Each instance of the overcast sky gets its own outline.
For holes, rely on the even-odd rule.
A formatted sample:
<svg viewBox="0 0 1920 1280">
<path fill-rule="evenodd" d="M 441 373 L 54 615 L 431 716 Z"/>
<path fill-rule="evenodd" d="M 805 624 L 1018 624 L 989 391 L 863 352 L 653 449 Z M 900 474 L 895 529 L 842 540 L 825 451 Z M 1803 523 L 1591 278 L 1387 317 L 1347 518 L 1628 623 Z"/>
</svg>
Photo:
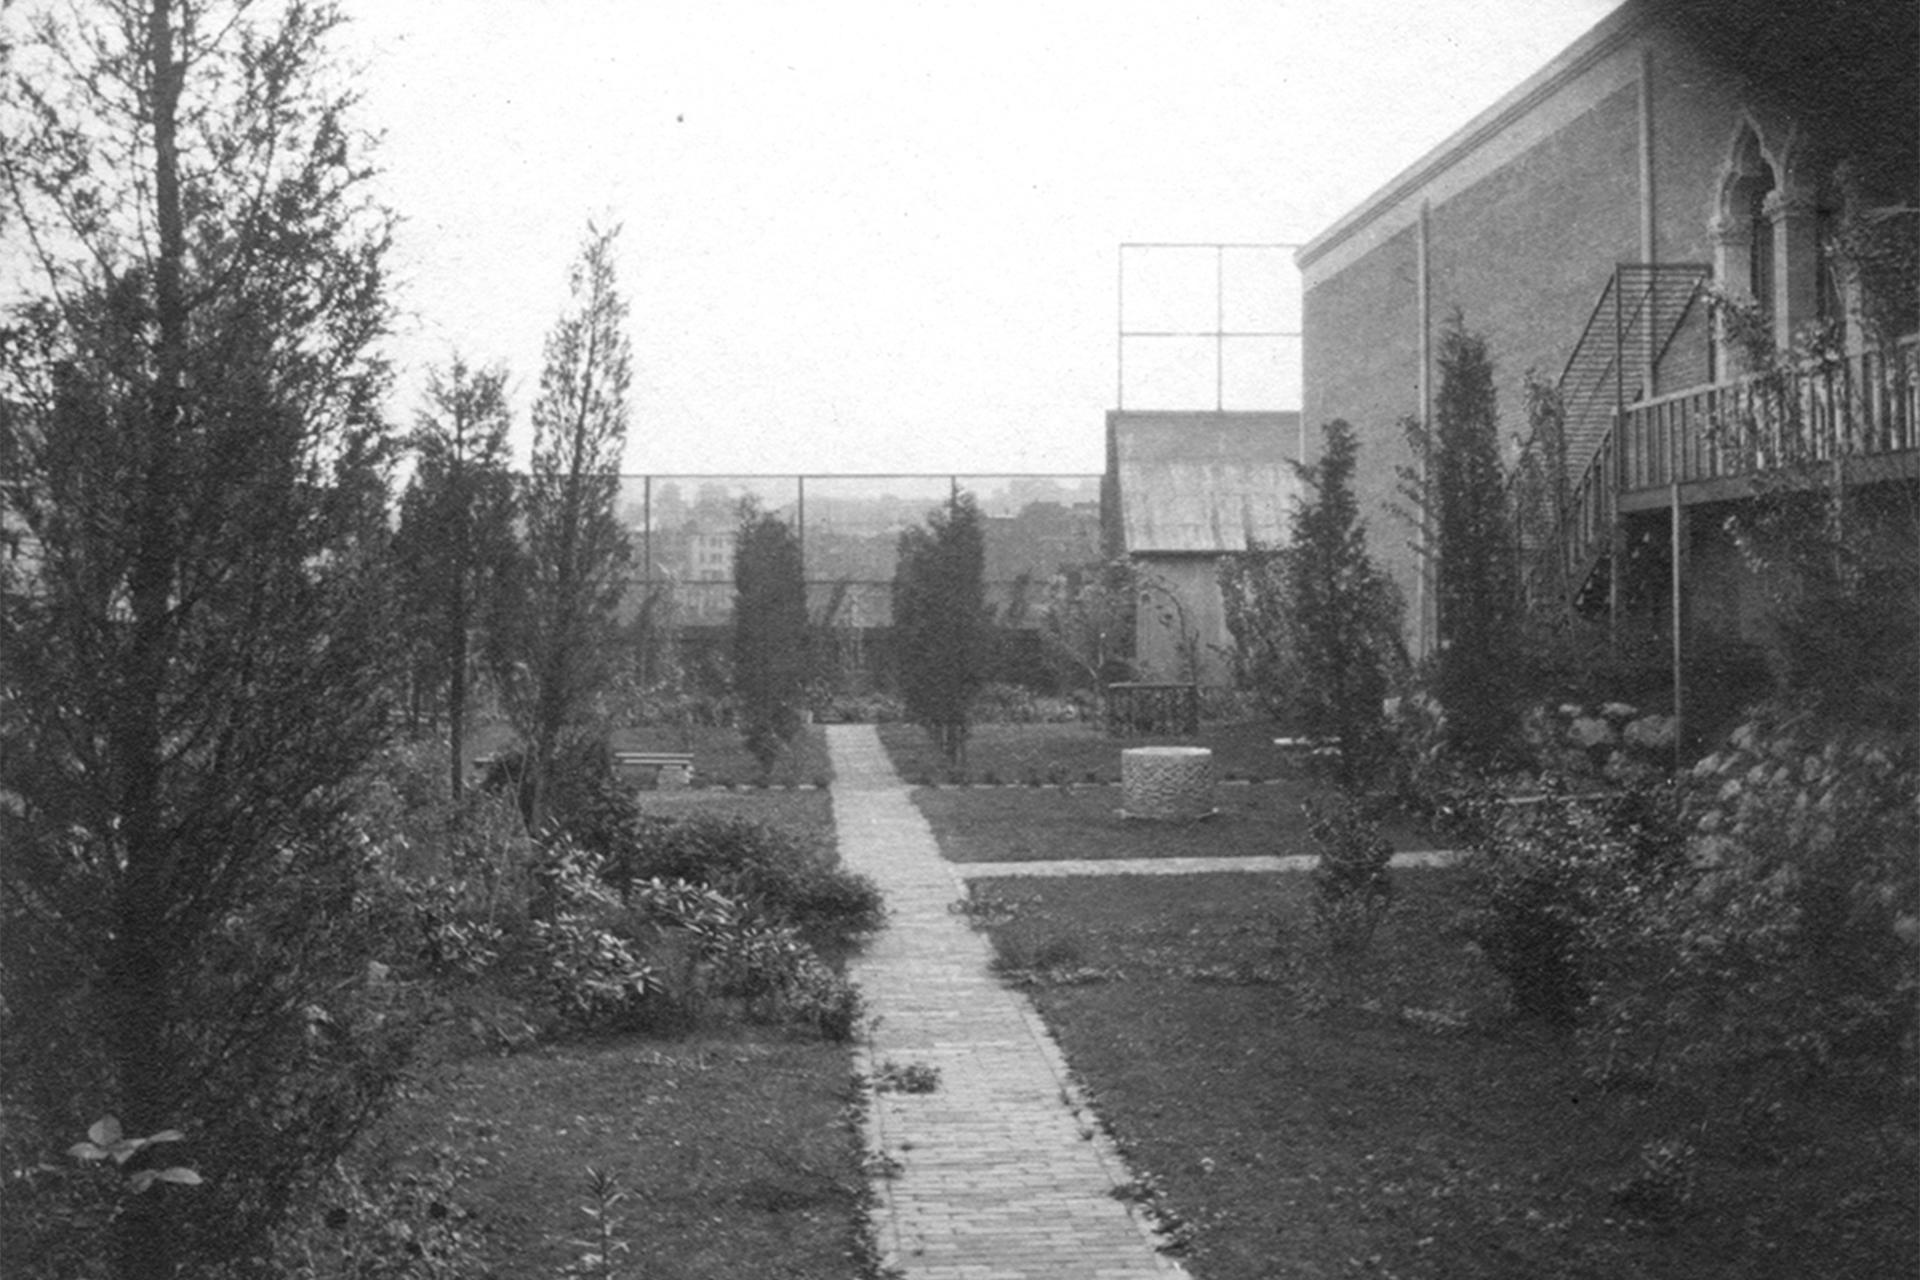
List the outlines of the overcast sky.
<svg viewBox="0 0 1920 1280">
<path fill-rule="evenodd" d="M 408 420 L 419 403 L 420 369 L 454 351 L 511 368 L 522 453 L 543 335 L 565 300 L 565 274 L 589 217 L 624 224 L 620 282 L 631 304 L 635 373 L 628 469 L 653 472 L 1099 471 L 1104 415 L 1117 399 L 1117 250 L 1123 241 L 1296 243 L 1310 238 L 1597 22 L 1616 0 L 1355 0 L 1179 3 L 1054 0 L 963 4 L 582 0 L 349 0 L 348 53 L 365 68 L 364 122 L 382 131 L 385 196 L 406 219 L 393 265 L 403 314 L 396 409 Z M 1206 256 L 1152 254 L 1128 259 L 1128 329 L 1211 327 L 1213 271 Z M 1210 348 L 1138 339 L 1127 344 L 1127 407 L 1213 407 L 1217 382 Z M 1289 253 L 1232 257 L 1228 327 L 1292 328 L 1297 291 Z M 1282 341 L 1238 346 L 1227 407 L 1297 408 L 1297 349 Z"/>
</svg>

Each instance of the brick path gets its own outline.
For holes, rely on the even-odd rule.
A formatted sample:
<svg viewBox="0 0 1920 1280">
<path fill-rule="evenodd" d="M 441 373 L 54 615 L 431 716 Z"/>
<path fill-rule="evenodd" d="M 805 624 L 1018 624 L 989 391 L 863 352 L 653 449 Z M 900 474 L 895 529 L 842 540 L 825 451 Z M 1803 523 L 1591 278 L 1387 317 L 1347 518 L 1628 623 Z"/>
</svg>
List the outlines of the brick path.
<svg viewBox="0 0 1920 1280">
<path fill-rule="evenodd" d="M 1078 1100 L 1056 1046 L 1025 997 L 1001 985 L 988 971 L 989 944 L 948 907 L 964 896 L 963 882 L 938 855 L 933 836 L 894 773 L 871 726 L 847 725 L 827 728 L 835 778 L 832 804 L 843 864 L 876 880 L 890 908 L 889 925 L 850 966 L 879 1020 L 859 1065 L 871 1079 L 886 1062 L 937 1067 L 939 1088 L 928 1094 L 880 1093 L 874 1097 L 867 1142 L 877 1164 L 895 1169 L 876 1178 L 876 1225 L 884 1261 L 914 1280 L 1123 1280 L 1183 1277 L 1185 1271 L 1154 1251 L 1149 1226 L 1110 1191 L 1130 1178 L 1124 1164 Z"/>
</svg>

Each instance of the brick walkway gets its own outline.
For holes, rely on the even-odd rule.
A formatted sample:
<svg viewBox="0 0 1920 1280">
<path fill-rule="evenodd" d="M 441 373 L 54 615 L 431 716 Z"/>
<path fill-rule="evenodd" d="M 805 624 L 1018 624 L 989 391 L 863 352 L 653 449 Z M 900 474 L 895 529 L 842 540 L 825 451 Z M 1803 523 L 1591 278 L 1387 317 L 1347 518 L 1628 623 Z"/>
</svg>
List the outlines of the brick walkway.
<svg viewBox="0 0 1920 1280">
<path fill-rule="evenodd" d="M 826 730 L 834 768 L 833 805 L 842 863 L 879 883 L 890 909 L 890 923 L 851 967 L 879 1021 L 859 1065 L 871 1079 L 885 1063 L 937 1067 L 939 1087 L 932 1093 L 881 1092 L 874 1097 L 867 1141 L 876 1166 L 894 1170 L 876 1177 L 876 1225 L 884 1261 L 914 1280 L 1120 1280 L 1183 1277 L 1183 1269 L 1154 1251 L 1149 1226 L 1110 1191 L 1130 1178 L 1125 1166 L 1078 1101 L 1057 1048 L 1025 997 L 1003 986 L 988 972 L 989 944 L 948 907 L 965 895 L 962 881 L 938 854 L 932 834 L 894 773 L 871 726 L 849 725 Z"/>
</svg>

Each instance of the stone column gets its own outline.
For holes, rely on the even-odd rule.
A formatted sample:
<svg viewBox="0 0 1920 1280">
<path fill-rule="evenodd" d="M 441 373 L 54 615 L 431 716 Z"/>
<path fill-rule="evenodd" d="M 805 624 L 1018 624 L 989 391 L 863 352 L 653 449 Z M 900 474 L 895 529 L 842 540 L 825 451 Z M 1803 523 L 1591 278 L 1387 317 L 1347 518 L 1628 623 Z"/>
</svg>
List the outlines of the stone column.
<svg viewBox="0 0 1920 1280">
<path fill-rule="evenodd" d="M 1709 233 L 1714 245 L 1714 276 L 1721 290 L 1730 297 L 1751 299 L 1753 291 L 1751 263 L 1752 227 L 1749 219 L 1732 213 L 1723 213 L 1710 220 Z M 1715 318 L 1715 366 L 1712 372 L 1713 380 L 1724 380 L 1746 372 L 1745 355 L 1730 338 L 1724 316 Z"/>
<path fill-rule="evenodd" d="M 1766 197 L 1762 210 L 1773 226 L 1774 281 L 1773 317 L 1776 345 L 1786 349 L 1795 330 L 1817 318 L 1819 252 L 1815 196 L 1812 188 L 1797 184 L 1778 188 Z"/>
</svg>

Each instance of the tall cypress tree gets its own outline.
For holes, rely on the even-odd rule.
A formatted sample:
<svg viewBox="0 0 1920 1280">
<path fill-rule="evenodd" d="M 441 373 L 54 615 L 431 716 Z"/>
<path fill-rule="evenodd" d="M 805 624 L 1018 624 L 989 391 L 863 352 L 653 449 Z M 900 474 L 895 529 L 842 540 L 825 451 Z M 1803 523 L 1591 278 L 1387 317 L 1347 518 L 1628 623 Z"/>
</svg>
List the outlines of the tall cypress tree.
<svg viewBox="0 0 1920 1280">
<path fill-rule="evenodd" d="M 1435 592 L 1439 649 L 1435 692 L 1446 716 L 1449 744 L 1470 760 L 1491 765 L 1512 743 L 1517 730 L 1523 661 L 1521 592 L 1504 475 L 1499 455 L 1497 407 L 1492 365 L 1484 339 L 1466 331 L 1458 315 L 1442 331 L 1438 354 L 1440 382 L 1436 399 L 1431 494 L 1435 506 Z"/>
<path fill-rule="evenodd" d="M 611 680 L 616 606 L 623 591 L 631 547 L 615 512 L 628 420 L 631 350 L 625 327 L 627 307 L 616 286 L 614 254 L 619 230 L 590 227 L 569 278 L 571 301 L 547 337 L 539 392 L 533 407 L 534 450 L 524 504 L 526 535 L 526 592 L 519 618 L 521 664 L 509 707 L 527 748 L 529 816 L 535 830 L 545 824 L 555 761 L 564 742 L 581 733 L 590 716 L 593 696 Z"/>
<path fill-rule="evenodd" d="M 735 602 L 733 628 L 733 681 L 741 707 L 741 727 L 747 746 L 764 771 L 770 771 L 777 753 L 798 734 L 810 668 L 810 642 L 802 549 L 792 529 L 774 513 L 760 510 L 750 499 L 742 503 L 734 551 Z"/>
<path fill-rule="evenodd" d="M 950 762 L 963 756 L 974 698 L 984 681 L 990 636 L 986 617 L 983 532 L 977 505 L 970 494 L 960 493 L 943 510 L 932 513 L 925 527 L 911 528 L 901 534 L 893 593 L 893 627 L 902 697 L 909 718 L 926 728 Z"/>
</svg>

